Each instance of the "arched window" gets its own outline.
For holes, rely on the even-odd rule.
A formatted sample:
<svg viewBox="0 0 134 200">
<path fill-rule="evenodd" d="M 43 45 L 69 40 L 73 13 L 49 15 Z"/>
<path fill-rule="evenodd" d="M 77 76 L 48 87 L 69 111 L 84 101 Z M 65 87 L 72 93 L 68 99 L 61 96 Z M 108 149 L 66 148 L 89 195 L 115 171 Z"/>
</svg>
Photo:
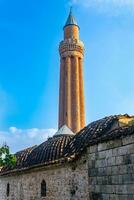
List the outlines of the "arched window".
<svg viewBox="0 0 134 200">
<path fill-rule="evenodd" d="M 10 184 L 8 182 L 7 186 L 7 190 L 6 192 L 7 194 L 7 198 L 9 196 L 10 192 Z"/>
<path fill-rule="evenodd" d="M 41 197 L 45 197 L 46 195 L 46 183 L 44 179 L 41 183 Z"/>
</svg>

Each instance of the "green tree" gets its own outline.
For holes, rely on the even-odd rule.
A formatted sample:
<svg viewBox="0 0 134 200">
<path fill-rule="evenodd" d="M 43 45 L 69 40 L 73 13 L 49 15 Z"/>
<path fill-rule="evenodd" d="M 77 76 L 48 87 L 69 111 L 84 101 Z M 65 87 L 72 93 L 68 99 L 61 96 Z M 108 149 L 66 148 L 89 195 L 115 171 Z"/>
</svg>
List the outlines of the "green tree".
<svg viewBox="0 0 134 200">
<path fill-rule="evenodd" d="M 16 156 L 10 153 L 9 147 L 6 145 L 2 145 L 4 146 L 0 147 L 0 167 L 12 167 L 16 165 Z"/>
</svg>

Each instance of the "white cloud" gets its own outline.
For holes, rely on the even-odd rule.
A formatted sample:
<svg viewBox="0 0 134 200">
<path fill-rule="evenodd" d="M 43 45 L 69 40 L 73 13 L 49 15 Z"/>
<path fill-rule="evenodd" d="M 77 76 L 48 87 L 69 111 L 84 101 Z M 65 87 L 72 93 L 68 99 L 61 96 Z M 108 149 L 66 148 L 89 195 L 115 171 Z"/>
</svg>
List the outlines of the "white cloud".
<svg viewBox="0 0 134 200">
<path fill-rule="evenodd" d="M 16 152 L 24 149 L 25 148 L 32 146 L 37 145 L 47 140 L 47 138 L 52 136 L 56 131 L 56 130 L 52 128 L 48 129 L 40 129 L 36 128 L 26 129 L 20 129 L 16 127 L 13 126 L 11 127 L 6 131 L 1 131 L 6 125 L 7 127 L 6 120 L 7 117 L 16 106 L 14 103 L 13 99 L 11 97 L 0 85 L 0 146 L 4 143 L 6 143 L 10 148 L 12 152 Z"/>
<path fill-rule="evenodd" d="M 8 131 L 0 131 L 0 145 L 1 145 L 6 142 L 9 147 L 10 147 L 12 152 L 20 151 L 21 150 L 28 147 L 33 146 L 37 144 L 39 144 L 45 141 L 48 137 L 52 137 L 56 130 L 52 128 L 50 129 L 40 129 L 36 128 L 28 129 L 19 129 L 15 127 L 10 127 Z"/>
<path fill-rule="evenodd" d="M 132 0 L 72 0 L 69 2 L 73 5 L 78 5 L 82 6 L 86 8 L 93 8 L 98 11 L 101 12 L 105 12 L 110 14 L 117 15 L 123 12 L 128 12 L 128 11 L 132 13 L 134 13 L 134 1 Z"/>
</svg>

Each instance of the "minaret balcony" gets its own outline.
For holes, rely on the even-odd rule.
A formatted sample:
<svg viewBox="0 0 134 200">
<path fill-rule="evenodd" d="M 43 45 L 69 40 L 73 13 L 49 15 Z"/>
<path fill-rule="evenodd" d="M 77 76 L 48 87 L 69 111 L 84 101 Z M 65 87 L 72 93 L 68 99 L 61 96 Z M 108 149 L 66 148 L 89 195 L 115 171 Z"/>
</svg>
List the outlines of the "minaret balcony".
<svg viewBox="0 0 134 200">
<path fill-rule="evenodd" d="M 77 40 L 67 39 L 69 40 L 62 41 L 60 44 L 59 49 L 60 55 L 61 55 L 66 52 L 71 52 L 69 51 L 77 52 L 82 53 L 80 54 L 84 55 L 84 45 L 80 40 L 78 41 L 79 40 L 75 41 Z"/>
</svg>

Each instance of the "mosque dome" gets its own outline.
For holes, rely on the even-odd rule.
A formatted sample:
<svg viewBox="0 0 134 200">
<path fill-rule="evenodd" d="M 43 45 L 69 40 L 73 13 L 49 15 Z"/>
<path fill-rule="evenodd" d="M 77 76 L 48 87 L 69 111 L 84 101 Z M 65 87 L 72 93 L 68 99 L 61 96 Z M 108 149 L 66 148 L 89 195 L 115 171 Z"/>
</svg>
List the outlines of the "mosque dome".
<svg viewBox="0 0 134 200">
<path fill-rule="evenodd" d="M 41 144 L 35 148 L 33 150 L 29 155 L 27 158 L 27 163 L 25 164 L 29 166 L 33 165 L 37 165 L 42 163 L 45 164 L 55 163 L 55 161 L 65 157 L 64 155 L 67 155 L 68 149 L 66 149 L 67 146 L 70 141 L 74 136 L 74 133 L 65 125 L 64 125 L 55 133 L 53 137 L 50 138 L 46 141 Z"/>
<path fill-rule="evenodd" d="M 86 148 L 92 145 L 97 144 L 101 142 L 117 139 L 131 134 L 134 133 L 134 116 L 124 115 L 114 115 L 116 116 L 111 116 L 95 121 L 91 123 L 83 129 L 76 134 L 74 136 L 74 133 L 65 125 L 60 128 L 54 135 L 54 136 L 48 139 L 48 140 L 37 146 L 32 147 L 28 148 L 16 153 L 17 159 L 17 163 L 15 167 L 13 169 L 8 167 L 9 168 L 2 168 L 1 173 L 5 174 L 15 170 L 20 170 L 34 167 L 43 166 L 59 163 L 62 163 L 66 161 L 71 161 L 77 158 L 80 154 L 86 150 Z"/>
</svg>

